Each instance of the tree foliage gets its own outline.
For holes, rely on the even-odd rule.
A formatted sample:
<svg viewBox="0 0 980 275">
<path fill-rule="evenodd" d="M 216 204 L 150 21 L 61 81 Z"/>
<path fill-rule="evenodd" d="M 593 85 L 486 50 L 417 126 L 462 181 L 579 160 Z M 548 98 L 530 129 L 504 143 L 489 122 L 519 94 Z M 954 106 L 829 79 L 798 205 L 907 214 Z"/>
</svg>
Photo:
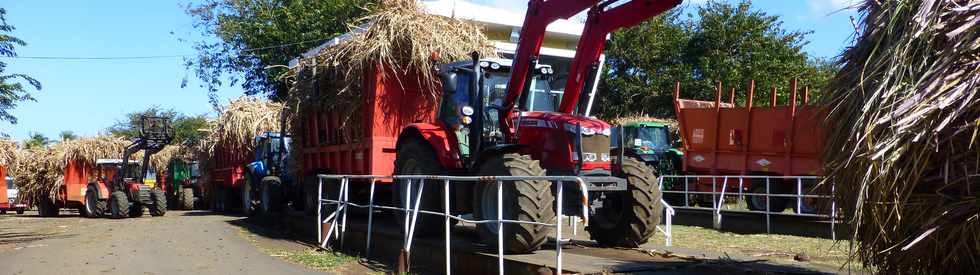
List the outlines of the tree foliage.
<svg viewBox="0 0 980 275">
<path fill-rule="evenodd" d="M 14 73 L 9 75 L 5 73 L 7 63 L 0 61 L 0 121 L 7 121 L 13 124 L 17 124 L 17 118 L 10 113 L 10 110 L 16 107 L 18 102 L 35 100 L 27 91 L 26 88 L 31 87 L 37 90 L 41 90 L 41 85 L 39 81 L 25 74 Z M 9 34 L 15 30 L 14 26 L 8 24 L 6 20 L 6 10 L 0 7 L 0 57 L 16 57 L 16 47 L 27 46 L 26 42 Z"/>
<path fill-rule="evenodd" d="M 771 87 L 777 87 L 781 104 L 787 101 L 791 79 L 798 78 L 801 92 L 804 86 L 811 86 L 811 93 L 816 96 L 836 69 L 830 62 L 810 57 L 802 50 L 809 32 L 785 30 L 778 17 L 753 8 L 748 0 L 735 4 L 712 1 L 697 8 L 696 13 L 684 15 L 680 10 L 671 11 L 634 27 L 613 34 L 606 51 L 607 62 L 596 108 L 602 117 L 613 117 L 636 113 L 668 117 L 673 116 L 674 111 L 672 99 L 675 81 L 682 81 L 681 92 L 683 97 L 710 100 L 714 99 L 717 82 L 723 82 L 723 100 L 727 101 L 730 89 L 735 87 L 737 103 L 744 103 L 750 79 L 756 81 L 756 102 L 769 102 Z"/>
<path fill-rule="evenodd" d="M 152 107 L 146 110 L 134 112 L 127 114 L 125 119 L 118 121 L 107 130 L 112 135 L 130 138 L 137 136 L 139 132 L 140 120 L 140 116 L 147 116 L 166 117 L 170 119 L 171 124 L 174 129 L 174 137 L 173 144 L 191 144 L 205 137 L 206 133 L 200 130 L 208 128 L 208 121 L 205 115 L 188 116 L 180 113 L 172 109 L 163 109 L 159 107 Z"/>
<path fill-rule="evenodd" d="M 29 133 L 29 137 L 24 142 L 24 147 L 27 149 L 39 148 L 43 148 L 53 143 L 53 141 L 47 137 L 42 134 L 37 132 Z"/>
<path fill-rule="evenodd" d="M 76 140 L 79 137 L 72 131 L 68 130 L 64 130 L 59 133 L 59 140 L 62 141 Z"/>
<path fill-rule="evenodd" d="M 286 71 L 284 66 L 293 58 L 333 37 L 347 32 L 349 23 L 365 14 L 365 7 L 371 0 L 207 0 L 202 3 L 189 5 L 185 10 L 194 20 L 194 27 L 200 31 L 206 39 L 195 44 L 198 55 L 194 58 L 186 60 L 187 67 L 193 71 L 212 95 L 212 104 L 218 104 L 213 95 L 223 80 L 230 80 L 230 85 L 241 84 L 248 95 L 265 94 L 275 99 L 285 95 L 285 87 L 275 79 Z"/>
</svg>

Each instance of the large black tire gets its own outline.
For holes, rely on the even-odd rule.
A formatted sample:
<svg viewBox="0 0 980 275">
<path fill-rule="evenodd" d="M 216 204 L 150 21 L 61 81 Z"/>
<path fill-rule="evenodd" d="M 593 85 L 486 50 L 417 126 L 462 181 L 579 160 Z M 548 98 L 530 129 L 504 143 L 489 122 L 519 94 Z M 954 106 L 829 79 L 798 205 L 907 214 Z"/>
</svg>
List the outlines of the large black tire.
<svg viewBox="0 0 980 275">
<path fill-rule="evenodd" d="M 256 208 L 259 215 L 269 215 L 274 210 L 276 210 L 280 202 L 281 193 L 279 188 L 280 182 L 278 178 L 273 176 L 266 176 L 261 181 L 259 196 L 259 202 Z"/>
<path fill-rule="evenodd" d="M 253 195 L 252 188 L 254 185 L 252 182 L 252 175 L 246 173 L 243 183 L 238 190 L 240 195 L 241 209 L 241 214 L 244 216 L 249 216 L 254 213 L 253 204 Z"/>
<path fill-rule="evenodd" d="M 179 201 L 179 205 L 181 210 L 194 210 L 194 189 L 190 187 L 185 187 L 180 189 Z"/>
<path fill-rule="evenodd" d="M 397 151 L 395 163 L 395 175 L 446 175 L 446 170 L 440 164 L 434 151 L 425 140 L 416 138 L 404 142 Z M 420 180 L 396 180 L 392 195 L 393 206 L 405 208 L 407 197 L 409 204 L 408 208 L 412 208 L 419 195 L 418 189 L 422 188 L 421 199 L 418 206 L 422 210 L 438 212 L 444 212 L 442 181 L 430 180 L 424 182 L 424 187 Z M 418 236 L 438 236 L 444 232 L 444 218 L 420 213 L 415 224 L 414 234 Z M 403 231 L 405 230 L 405 215 L 411 212 L 401 212 L 394 216 L 399 228 Z M 407 191 L 411 187 L 411 194 Z"/>
<path fill-rule="evenodd" d="M 503 204 L 502 211 L 503 219 L 547 223 L 553 222 L 556 216 L 553 206 L 555 199 L 549 182 L 543 181 L 521 180 L 523 181 L 504 181 L 502 190 L 503 196 L 502 200 Z M 479 176 L 545 176 L 545 172 L 540 166 L 538 161 L 532 159 L 528 156 L 515 153 L 510 153 L 494 157 L 481 164 L 479 168 Z M 503 225 L 504 251 L 508 253 L 527 253 L 538 250 L 546 241 L 551 228 L 541 225 L 507 223 Z M 496 219 L 497 189 L 497 182 L 483 182 L 474 186 L 473 213 L 476 220 L 487 220 Z M 497 246 L 497 224 L 478 224 L 477 228 L 482 240 L 495 251 Z"/>
<path fill-rule="evenodd" d="M 20 215 L 24 214 L 25 210 L 25 208 L 21 207 L 22 208 L 17 208 L 16 211 L 17 214 Z"/>
<path fill-rule="evenodd" d="M 167 202 L 165 193 L 161 190 L 157 188 L 150 189 L 150 195 L 151 205 L 148 205 L 149 211 L 152 216 L 161 216 L 165 215 L 167 208 Z"/>
<path fill-rule="evenodd" d="M 589 224 L 586 228 L 590 235 L 600 246 L 611 247 L 637 247 L 647 242 L 656 231 L 656 226 L 660 223 L 663 207 L 661 203 L 662 193 L 652 169 L 640 161 L 633 158 L 627 157 L 623 161 L 621 170 L 618 175 L 627 179 L 629 189 L 625 192 L 609 192 L 605 194 L 606 198 L 603 202 L 603 207 L 598 209 L 597 213 L 590 218 Z M 590 196 L 599 196 L 598 193 Z"/>
<path fill-rule="evenodd" d="M 38 208 L 39 216 L 44 217 L 55 217 L 59 215 L 59 209 L 51 199 L 47 197 L 43 197 L 38 202 Z"/>
<path fill-rule="evenodd" d="M 111 217 L 115 219 L 120 219 L 128 217 L 128 212 L 130 208 L 130 204 L 128 198 L 125 193 L 119 191 L 115 191 L 110 194 L 109 205 Z"/>
<path fill-rule="evenodd" d="M 748 208 L 753 211 L 766 211 L 766 196 L 758 196 L 748 195 L 745 201 Z M 782 212 L 786 209 L 788 202 L 785 197 L 775 197 L 769 196 L 769 212 Z M 766 185 L 764 181 L 753 181 L 752 187 L 750 189 L 749 193 L 766 194 Z M 779 187 L 781 185 L 781 181 L 774 181 L 770 183 L 770 194 L 776 194 L 781 193 Z"/>
<path fill-rule="evenodd" d="M 138 202 L 134 202 L 130 204 L 129 215 L 129 217 L 135 218 L 142 217 L 144 214 L 144 206 L 142 203 Z"/>
<path fill-rule="evenodd" d="M 91 218 L 99 218 L 103 217 L 108 206 L 108 202 L 104 200 L 98 199 L 98 192 L 93 186 L 89 186 L 87 190 L 86 190 L 84 206 L 83 205 L 82 210 L 83 216 Z"/>
</svg>

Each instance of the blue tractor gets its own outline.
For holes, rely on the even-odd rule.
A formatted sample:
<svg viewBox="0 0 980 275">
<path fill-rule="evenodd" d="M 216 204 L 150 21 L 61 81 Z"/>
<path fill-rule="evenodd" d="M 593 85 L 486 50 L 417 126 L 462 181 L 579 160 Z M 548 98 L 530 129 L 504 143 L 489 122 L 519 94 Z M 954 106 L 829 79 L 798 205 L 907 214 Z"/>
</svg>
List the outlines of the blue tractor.
<svg viewBox="0 0 980 275">
<path fill-rule="evenodd" d="M 288 172 L 288 165 L 289 153 L 288 145 L 291 140 L 290 135 L 277 132 L 267 132 L 256 137 L 255 160 L 247 165 L 245 181 L 243 188 L 243 211 L 245 215 L 257 214 L 264 215 L 281 209 L 287 188 L 294 183 Z"/>
</svg>

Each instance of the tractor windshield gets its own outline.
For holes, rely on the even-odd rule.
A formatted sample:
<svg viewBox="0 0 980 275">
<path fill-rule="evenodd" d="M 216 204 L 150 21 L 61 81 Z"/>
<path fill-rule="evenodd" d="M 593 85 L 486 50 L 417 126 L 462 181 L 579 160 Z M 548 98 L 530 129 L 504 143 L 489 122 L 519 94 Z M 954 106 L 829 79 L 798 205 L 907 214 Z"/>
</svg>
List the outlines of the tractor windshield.
<svg viewBox="0 0 980 275">
<path fill-rule="evenodd" d="M 551 84 L 548 80 L 548 75 L 536 74 L 531 80 L 530 90 L 523 97 L 524 101 L 519 104 L 524 109 L 528 111 L 540 111 L 549 112 L 556 111 L 563 91 L 556 91 L 552 90 Z M 489 72 L 484 80 L 485 86 L 490 93 L 488 103 L 501 103 L 506 94 L 506 87 L 510 77 L 507 72 Z"/>
<path fill-rule="evenodd" d="M 639 147 L 650 148 L 643 150 L 656 149 L 670 148 L 670 141 L 669 141 L 666 127 L 657 127 L 643 126 L 636 129 L 634 140 L 635 139 L 640 141 Z"/>
</svg>

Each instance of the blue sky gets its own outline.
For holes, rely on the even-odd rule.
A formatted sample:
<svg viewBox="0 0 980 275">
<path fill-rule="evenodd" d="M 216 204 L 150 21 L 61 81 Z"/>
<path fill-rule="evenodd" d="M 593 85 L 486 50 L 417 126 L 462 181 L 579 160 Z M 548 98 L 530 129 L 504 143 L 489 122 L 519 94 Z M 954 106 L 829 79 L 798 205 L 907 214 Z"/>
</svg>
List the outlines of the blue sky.
<svg viewBox="0 0 980 275">
<path fill-rule="evenodd" d="M 34 93 L 37 102 L 24 102 L 11 112 L 20 119 L 16 126 L 0 121 L 0 131 L 19 141 L 34 131 L 53 138 L 65 129 L 86 136 L 98 134 L 128 113 L 156 106 L 173 109 L 188 114 L 204 114 L 212 111 L 204 89 L 200 88 L 192 72 L 185 70 L 180 57 L 134 60 L 39 60 L 2 58 L 8 64 L 7 73 L 28 73 L 43 83 L 43 89 Z M 83 1 L 5 0 L 0 6 L 6 9 L 8 22 L 18 28 L 13 34 L 29 44 L 16 50 L 20 56 L 58 56 L 77 57 L 185 55 L 194 53 L 191 43 L 179 40 L 200 40 L 181 6 L 186 1 L 129 1 L 117 0 Z M 853 31 L 849 17 L 857 15 L 851 10 L 835 12 L 846 6 L 850 0 L 755 0 L 754 6 L 781 17 L 787 29 L 812 30 L 811 43 L 805 49 L 814 56 L 835 57 L 850 41 Z M 474 0 L 476 2 L 516 11 L 526 8 L 527 0 Z M 223 87 L 218 94 L 223 102 L 243 94 L 239 87 Z M 687 9 L 708 0 L 686 0 Z M 179 88 L 184 78 L 190 81 L 186 88 Z"/>
</svg>

